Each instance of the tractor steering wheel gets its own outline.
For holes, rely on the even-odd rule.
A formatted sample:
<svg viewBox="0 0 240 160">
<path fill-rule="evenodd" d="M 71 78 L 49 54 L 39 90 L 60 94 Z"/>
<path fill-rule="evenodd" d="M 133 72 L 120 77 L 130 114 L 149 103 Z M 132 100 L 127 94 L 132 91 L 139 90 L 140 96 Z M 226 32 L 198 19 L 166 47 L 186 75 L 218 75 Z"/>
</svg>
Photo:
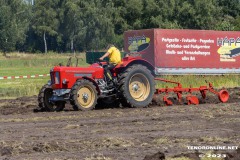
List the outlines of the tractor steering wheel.
<svg viewBox="0 0 240 160">
<path fill-rule="evenodd" d="M 106 62 L 108 66 L 109 62 L 105 60 L 103 60 L 97 59 L 96 63 L 103 67 L 104 64 L 101 62 Z"/>
</svg>

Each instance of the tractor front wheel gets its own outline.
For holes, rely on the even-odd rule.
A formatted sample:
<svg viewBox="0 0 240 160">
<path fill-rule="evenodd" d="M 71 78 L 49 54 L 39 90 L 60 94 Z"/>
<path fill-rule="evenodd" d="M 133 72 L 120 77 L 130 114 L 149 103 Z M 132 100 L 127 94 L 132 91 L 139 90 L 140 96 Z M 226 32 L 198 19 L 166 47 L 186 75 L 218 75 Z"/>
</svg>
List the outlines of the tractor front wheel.
<svg viewBox="0 0 240 160">
<path fill-rule="evenodd" d="M 72 105 L 74 110 L 79 110 L 79 109 L 83 111 L 90 110 L 94 109 L 97 102 L 97 92 L 96 87 L 91 81 L 84 79 L 83 79 L 76 81 L 76 82 L 72 88 L 71 92 L 70 93 L 70 102 Z"/>
<path fill-rule="evenodd" d="M 61 111 L 63 110 L 65 106 L 65 102 L 57 102 L 54 104 L 48 100 L 52 97 L 53 93 L 53 89 L 47 84 L 43 86 L 40 91 L 38 97 L 38 104 L 39 104 L 38 106 L 44 111 L 51 111 L 49 112 L 57 111 Z"/>
</svg>

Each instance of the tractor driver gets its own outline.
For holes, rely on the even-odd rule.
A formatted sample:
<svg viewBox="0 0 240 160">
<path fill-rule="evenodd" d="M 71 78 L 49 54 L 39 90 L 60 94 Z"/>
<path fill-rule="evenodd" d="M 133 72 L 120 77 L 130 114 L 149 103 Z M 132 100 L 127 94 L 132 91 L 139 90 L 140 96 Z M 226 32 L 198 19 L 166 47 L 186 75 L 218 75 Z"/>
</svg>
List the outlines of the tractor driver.
<svg viewBox="0 0 240 160">
<path fill-rule="evenodd" d="M 109 64 L 105 66 L 104 67 L 104 72 L 106 73 L 104 73 L 107 78 L 108 83 L 109 82 L 112 81 L 112 75 L 110 71 L 112 69 L 121 62 L 121 54 L 119 50 L 120 49 L 117 49 L 114 45 L 110 44 L 107 47 L 107 51 L 103 56 L 99 58 L 99 60 L 103 60 L 104 58 L 109 57 Z"/>
</svg>

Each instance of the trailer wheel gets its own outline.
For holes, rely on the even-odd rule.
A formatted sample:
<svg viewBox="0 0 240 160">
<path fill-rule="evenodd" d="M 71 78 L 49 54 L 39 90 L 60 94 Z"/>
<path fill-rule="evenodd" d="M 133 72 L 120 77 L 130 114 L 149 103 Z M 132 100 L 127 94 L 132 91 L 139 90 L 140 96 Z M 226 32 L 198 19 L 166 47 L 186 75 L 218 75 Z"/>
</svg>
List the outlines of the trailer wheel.
<svg viewBox="0 0 240 160">
<path fill-rule="evenodd" d="M 121 74 L 119 85 L 120 83 L 120 90 L 123 94 L 122 95 L 124 101 L 128 104 L 133 107 L 143 107 L 148 106 L 151 102 L 153 97 L 155 86 L 154 78 L 150 71 L 145 66 L 141 65 L 133 65 L 126 69 L 122 75 Z"/>
<path fill-rule="evenodd" d="M 38 97 L 38 106 L 42 109 L 40 110 L 47 111 L 51 111 L 49 112 L 57 111 L 61 111 L 63 110 L 65 106 L 65 102 L 57 102 L 54 104 L 48 100 L 52 97 L 53 93 L 53 89 L 47 84 L 43 86 L 40 91 Z"/>
<path fill-rule="evenodd" d="M 74 110 L 79 110 L 79 109 L 83 111 L 90 110 L 94 109 L 97 102 L 97 93 L 96 86 L 91 82 L 89 80 L 81 79 L 76 82 L 72 88 L 71 92 L 70 93 L 70 102 L 72 105 Z"/>
</svg>

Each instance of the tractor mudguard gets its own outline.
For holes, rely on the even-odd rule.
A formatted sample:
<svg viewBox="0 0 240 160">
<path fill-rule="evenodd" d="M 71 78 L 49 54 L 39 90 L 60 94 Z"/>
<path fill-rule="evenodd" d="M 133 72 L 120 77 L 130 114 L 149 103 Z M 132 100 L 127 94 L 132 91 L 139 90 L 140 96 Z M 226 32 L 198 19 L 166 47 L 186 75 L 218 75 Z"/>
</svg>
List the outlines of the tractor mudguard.
<svg viewBox="0 0 240 160">
<path fill-rule="evenodd" d="M 77 80 L 84 79 L 91 81 L 96 87 L 96 89 L 98 93 L 99 96 L 100 92 L 100 89 L 98 85 L 95 80 L 89 77 L 80 77 L 82 78 L 78 78 Z"/>
<path fill-rule="evenodd" d="M 155 71 L 154 73 L 155 69 L 154 66 L 149 62 L 147 60 L 143 59 L 140 57 L 132 57 L 128 56 L 130 57 L 126 57 L 122 59 L 122 63 L 116 66 L 116 67 L 113 69 L 117 71 L 122 69 L 127 68 L 130 66 L 137 64 L 140 64 L 147 67 L 151 72 L 153 76 L 154 75 L 155 77 Z"/>
</svg>

